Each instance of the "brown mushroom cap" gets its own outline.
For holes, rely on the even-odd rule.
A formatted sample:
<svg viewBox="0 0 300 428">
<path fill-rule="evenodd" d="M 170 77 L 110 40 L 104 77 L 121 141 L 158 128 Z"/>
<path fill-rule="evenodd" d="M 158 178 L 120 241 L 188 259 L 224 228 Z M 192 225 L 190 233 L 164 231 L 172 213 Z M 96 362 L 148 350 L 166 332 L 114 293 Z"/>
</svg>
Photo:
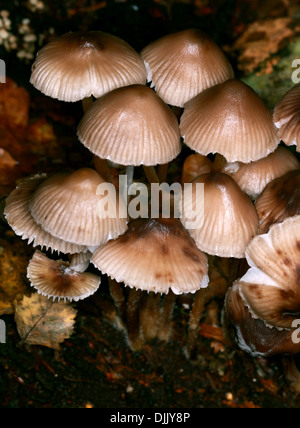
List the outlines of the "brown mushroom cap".
<svg viewBox="0 0 300 428">
<path fill-rule="evenodd" d="M 28 244 L 33 244 L 33 247 L 39 246 L 43 249 L 61 252 L 67 254 L 73 254 L 87 251 L 87 247 L 78 245 L 59 239 L 47 232 L 39 225 L 35 221 L 30 213 L 29 204 L 31 198 L 36 189 L 46 180 L 46 175 L 41 175 L 32 177 L 21 182 L 13 192 L 9 196 L 7 199 L 4 213 L 7 221 L 16 234 L 25 240 L 28 240 Z"/>
<path fill-rule="evenodd" d="M 292 171 L 270 182 L 256 201 L 255 205 L 258 214 L 260 225 L 260 233 L 266 233 L 272 224 L 281 222 L 286 218 L 300 215 L 300 169 Z"/>
<path fill-rule="evenodd" d="M 185 159 L 182 171 L 181 183 L 184 185 L 184 183 L 191 183 L 195 179 L 201 175 L 207 173 L 212 172 L 213 164 L 209 158 L 205 156 L 197 154 L 192 154 Z"/>
<path fill-rule="evenodd" d="M 243 82 L 233 79 L 226 82 L 210 88 L 201 93 L 185 105 L 184 111 L 181 117 L 180 130 L 185 142 L 190 148 L 203 155 L 211 153 L 219 153 L 225 157 L 228 162 L 242 162 L 246 163 L 258 160 L 273 152 L 281 141 L 276 134 L 276 128 L 273 123 L 271 114 L 257 94 Z"/>
<path fill-rule="evenodd" d="M 282 354 L 296 354 L 300 352 L 300 344 L 295 344 L 292 337 L 294 330 L 279 330 L 267 327 L 262 320 L 253 318 L 249 312 L 239 292 L 239 287 L 236 282 L 228 291 L 225 301 L 225 311 L 228 325 L 233 329 L 235 341 L 242 350 L 254 357 L 269 357 Z"/>
<path fill-rule="evenodd" d="M 92 247 L 96 247 L 106 242 L 107 240 L 115 238 L 127 230 L 127 219 L 119 217 L 119 209 L 118 198 L 114 199 L 110 193 L 108 193 L 109 205 L 115 208 L 116 218 L 100 216 L 98 209 L 103 196 L 97 194 L 98 186 L 105 182 L 97 172 L 88 168 L 84 168 L 70 174 L 62 173 L 54 176 L 48 179 L 40 185 L 34 193 L 30 202 L 30 211 L 35 221 L 39 224 L 49 233 L 61 239 L 81 245 Z"/>
<path fill-rule="evenodd" d="M 49 43 L 39 51 L 33 67 L 30 82 L 39 90 L 48 96 L 64 101 L 75 102 L 91 96 L 98 98 L 104 94 L 118 87 L 134 84 L 146 84 L 146 69 L 140 56 L 133 48 L 120 38 L 100 31 L 83 31 L 66 34 Z"/>
<path fill-rule="evenodd" d="M 28 272 L 27 274 L 32 286 L 41 294 L 48 297 L 61 299 L 78 301 L 86 298 L 95 293 L 99 287 L 101 281 L 99 276 L 89 273 L 79 273 L 69 268 L 69 263 L 59 260 L 54 261 L 50 259 L 40 251 L 36 251 L 28 266 Z"/>
<path fill-rule="evenodd" d="M 279 130 L 278 135 L 283 142 L 287 145 L 297 145 L 297 151 L 300 150 L 299 142 L 300 144 L 300 85 L 296 85 L 288 91 L 276 105 L 274 109 L 273 116 L 273 120 L 276 126 Z"/>
<path fill-rule="evenodd" d="M 138 219 L 130 223 L 128 231 L 117 239 L 99 248 L 94 254 L 91 261 L 101 272 L 128 286 L 157 293 L 168 293 L 170 289 L 176 294 L 192 292 L 208 286 L 208 267 L 207 256 L 198 249 L 193 241 L 178 219 Z"/>
<path fill-rule="evenodd" d="M 300 281 L 299 271 L 300 249 L 300 216 L 287 218 L 284 222 L 271 226 L 268 234 L 256 236 L 249 245 L 246 251 L 246 257 L 249 264 L 252 268 L 240 281 L 240 291 L 248 305 L 254 315 L 262 319 L 271 326 L 282 328 L 291 328 L 292 321 L 300 317 L 300 289 L 299 285 Z"/>
<path fill-rule="evenodd" d="M 244 258 L 245 253 L 245 249 L 257 232 L 258 226 L 258 218 L 254 206 L 249 197 L 243 193 L 234 180 L 226 174 L 218 173 L 210 173 L 202 175 L 192 182 L 192 192 L 184 190 L 183 199 L 183 209 L 181 221 L 186 228 L 189 222 L 194 222 L 196 206 L 196 184 L 204 183 L 204 217 L 200 224 L 195 220 L 195 227 L 189 231 L 198 248 L 209 254 L 224 257 Z"/>
<path fill-rule="evenodd" d="M 105 95 L 94 103 L 83 117 L 78 129 L 78 136 L 80 140 L 91 152 L 100 157 L 124 165 L 152 165 L 168 163 L 178 156 L 181 150 L 180 133 L 177 119 L 172 111 L 149 87 L 140 85 L 134 85 L 123 88 L 119 88 Z"/>
<path fill-rule="evenodd" d="M 242 190 L 253 199 L 256 199 L 262 192 L 268 183 L 288 172 L 299 168 L 300 164 L 296 157 L 286 147 L 279 146 L 275 151 L 266 157 L 257 161 L 248 163 L 234 162 L 236 163 L 225 163 L 223 166 L 221 171 L 231 176 L 237 183 Z"/>
<path fill-rule="evenodd" d="M 141 55 L 145 62 L 148 72 L 148 81 L 151 81 L 159 96 L 168 104 L 181 107 L 199 93 L 211 86 L 218 84 L 234 77 L 234 72 L 229 62 L 221 50 L 210 37 L 199 30 L 195 29 L 191 29 L 168 35 L 151 43 L 142 50 Z"/>
</svg>

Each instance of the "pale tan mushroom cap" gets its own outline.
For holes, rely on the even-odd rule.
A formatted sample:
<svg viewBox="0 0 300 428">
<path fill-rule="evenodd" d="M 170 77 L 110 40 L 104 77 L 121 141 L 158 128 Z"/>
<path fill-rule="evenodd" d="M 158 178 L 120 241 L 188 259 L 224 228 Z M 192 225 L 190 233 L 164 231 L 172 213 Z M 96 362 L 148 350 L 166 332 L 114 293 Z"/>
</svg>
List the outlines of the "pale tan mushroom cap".
<svg viewBox="0 0 300 428">
<path fill-rule="evenodd" d="M 287 173 L 288 172 L 299 168 L 300 164 L 296 157 L 286 147 L 279 146 L 275 151 L 266 157 L 254 162 L 246 163 L 237 162 L 224 164 L 221 171 L 231 176 L 237 183 L 243 191 L 253 199 L 256 199 L 262 192 L 269 182 Z"/>
<path fill-rule="evenodd" d="M 183 210 L 181 220 L 184 226 L 188 229 L 198 248 L 209 254 L 224 257 L 244 258 L 245 254 L 245 249 L 257 232 L 258 226 L 258 218 L 254 206 L 249 197 L 244 194 L 233 179 L 225 174 L 219 173 L 210 173 L 199 176 L 191 185 L 191 190 L 185 188 L 183 196 Z M 197 201 L 196 192 L 197 184 L 204 184 L 204 196 L 203 200 Z M 196 204 L 204 204 L 204 214 L 203 218 L 196 219 L 195 212 L 199 212 L 201 206 Z M 195 223 L 191 229 L 188 223 Z"/>
<path fill-rule="evenodd" d="M 141 55 L 145 62 L 148 72 L 148 81 L 151 81 L 159 96 L 168 104 L 181 107 L 187 102 L 205 89 L 234 77 L 234 72 L 229 62 L 222 51 L 211 38 L 199 30 L 194 29 L 190 29 L 173 34 L 168 35 L 151 43 L 142 50 Z"/>
<path fill-rule="evenodd" d="M 39 90 L 46 95 L 64 101 L 75 102 L 91 96 L 98 98 L 104 94 L 116 88 L 133 84 L 146 84 L 146 70 L 140 55 L 127 43 L 118 37 L 99 31 L 85 31 L 66 34 L 49 43 L 39 51 L 33 67 L 30 82 Z"/>
<path fill-rule="evenodd" d="M 218 153 L 224 156 L 228 162 L 241 162 L 246 163 L 258 160 L 272 153 L 281 141 L 276 133 L 276 128 L 273 123 L 271 114 L 257 94 L 248 86 L 240 81 L 233 79 L 208 89 L 197 96 L 185 105 L 184 111 L 180 123 L 180 130 L 185 143 L 199 154 L 206 155 L 210 153 Z"/>
<path fill-rule="evenodd" d="M 88 168 L 83 168 L 71 174 L 59 174 L 48 179 L 37 188 L 30 202 L 30 210 L 34 220 L 44 228 L 49 233 L 61 239 L 80 245 L 84 245 L 90 247 L 96 247 L 106 242 L 107 240 L 115 238 L 127 230 L 127 219 L 119 217 L 119 208 L 118 197 L 114 197 L 113 192 L 108 192 L 107 198 L 103 195 L 99 193 L 99 186 L 105 184 L 105 182 L 96 171 Z M 102 203 L 104 196 L 109 208 L 115 212 L 109 212 L 107 218 L 104 211 L 100 216 L 99 205 L 103 208 Z M 122 213 L 124 213 L 124 207 L 121 207 Z"/>
<path fill-rule="evenodd" d="M 6 201 L 5 211 L 4 214 L 9 224 L 16 234 L 25 240 L 28 240 L 28 244 L 32 243 L 33 247 L 39 246 L 43 249 L 61 252 L 67 254 L 73 254 L 87 251 L 87 247 L 78 245 L 59 239 L 48 233 L 39 225 L 34 220 L 30 212 L 29 205 L 30 200 L 37 187 L 43 183 L 46 179 L 45 175 L 31 177 L 21 182 L 13 192 L 9 196 Z"/>
<path fill-rule="evenodd" d="M 239 282 L 240 286 L 240 292 L 251 311 L 253 315 L 262 319 L 269 325 L 281 328 L 291 328 L 292 322 L 300 316 L 300 215 L 286 219 L 284 222 L 271 226 L 268 234 L 256 236 L 249 245 L 246 251 L 246 257 L 251 268 Z"/>
<path fill-rule="evenodd" d="M 80 140 L 91 152 L 100 157 L 124 165 L 152 165 L 168 163 L 178 156 L 181 150 L 180 132 L 176 116 L 168 106 L 147 86 L 134 85 L 125 88 L 121 88 L 103 96 L 92 105 L 83 118 L 78 129 L 78 136 Z"/>
<path fill-rule="evenodd" d="M 84 299 L 95 293 L 99 287 L 101 282 L 100 277 L 90 273 L 79 273 L 69 268 L 69 263 L 59 260 L 54 261 L 50 259 L 40 251 L 36 251 L 29 264 L 27 274 L 32 286 L 38 291 L 38 293 L 48 297 L 52 297 L 55 301 L 56 298 L 65 300 L 76 301 Z"/>
<path fill-rule="evenodd" d="M 276 105 L 274 109 L 273 116 L 273 120 L 277 128 L 281 128 L 281 126 L 288 122 L 292 117 L 299 114 L 300 110 L 300 85 L 296 85 L 287 92 Z"/>
<path fill-rule="evenodd" d="M 139 219 L 130 223 L 128 231 L 116 240 L 107 243 L 96 251 L 91 261 L 101 272 L 128 286 L 143 290 L 166 294 L 171 290 L 176 294 L 192 292 L 208 286 L 208 265 L 207 256 L 197 248 L 193 241 L 178 219 Z"/>
<path fill-rule="evenodd" d="M 255 204 L 259 219 L 260 225 L 259 229 L 261 233 L 266 233 L 272 224 L 281 222 L 289 217 L 300 215 L 300 169 L 291 171 L 276 179 L 269 183 L 257 200 Z"/>
</svg>

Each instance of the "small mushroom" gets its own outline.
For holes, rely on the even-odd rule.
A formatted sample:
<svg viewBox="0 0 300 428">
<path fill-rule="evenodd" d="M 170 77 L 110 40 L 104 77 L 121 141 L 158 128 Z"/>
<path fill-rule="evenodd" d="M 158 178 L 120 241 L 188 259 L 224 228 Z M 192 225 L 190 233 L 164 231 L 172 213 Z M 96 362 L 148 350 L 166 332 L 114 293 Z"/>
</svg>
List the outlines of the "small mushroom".
<svg viewBox="0 0 300 428">
<path fill-rule="evenodd" d="M 259 233 L 267 233 L 272 224 L 281 222 L 286 218 L 300 215 L 300 169 L 291 171 L 272 181 L 266 186 L 261 195 L 257 199 L 255 204 L 258 215 L 260 225 L 259 228 Z"/>
<path fill-rule="evenodd" d="M 32 285 L 38 292 L 38 293 L 53 299 L 76 301 L 84 299 L 95 293 L 99 287 L 101 281 L 99 276 L 87 272 L 83 273 L 80 273 L 70 268 L 70 264 L 62 260 L 52 260 L 50 259 L 40 251 L 36 251 L 28 266 L 28 277 Z"/>
<path fill-rule="evenodd" d="M 279 328 L 291 328 L 294 320 L 300 317 L 299 259 L 300 257 L 300 216 L 296 216 L 288 218 L 281 223 L 275 224 L 271 226 L 269 232 L 263 235 L 257 235 L 251 242 L 247 248 L 245 254 L 250 268 L 246 274 L 239 280 L 239 290 L 252 315 L 256 318 L 262 319 L 267 325 Z"/>
<path fill-rule="evenodd" d="M 263 158 L 254 162 L 246 163 L 237 162 L 231 163 L 226 162 L 221 168 L 221 172 L 228 174 L 234 179 L 242 190 L 253 200 L 257 199 L 269 182 L 283 175 L 288 172 L 299 168 L 300 164 L 294 154 L 289 151 L 286 147 L 279 146 L 274 152 Z"/>
<path fill-rule="evenodd" d="M 126 324 L 129 341 L 133 349 L 138 349 L 140 345 L 140 325 L 138 319 L 138 310 L 142 301 L 142 291 L 165 294 L 162 313 L 154 310 L 162 323 L 162 330 L 158 337 L 164 340 L 169 337 L 170 331 L 169 325 L 175 302 L 175 295 L 183 293 L 191 293 L 208 286 L 208 264 L 206 255 L 198 249 L 193 241 L 178 219 L 138 219 L 129 223 L 128 231 L 117 239 L 109 242 L 97 250 L 90 261 L 102 272 L 119 282 L 134 288 L 129 295 Z M 152 321 L 153 325 L 148 328 L 146 333 L 147 337 L 151 337 L 151 331 L 155 336 L 157 323 Z M 144 325 L 142 316 L 142 327 Z"/>
<path fill-rule="evenodd" d="M 180 133 L 177 118 L 171 110 L 149 87 L 141 85 L 134 85 L 117 89 L 103 96 L 92 105 L 84 116 L 78 128 L 78 136 L 80 141 L 93 153 L 100 158 L 109 160 L 122 165 L 127 165 L 151 167 L 160 164 L 165 164 L 176 158 L 181 150 Z"/>
<path fill-rule="evenodd" d="M 181 180 L 181 184 L 184 185 L 184 183 L 191 183 L 195 179 L 199 177 L 200 175 L 212 172 L 213 164 L 209 158 L 203 155 L 197 154 L 190 154 L 185 160 L 183 166 Z"/>
<path fill-rule="evenodd" d="M 293 338 L 294 329 L 280 330 L 268 327 L 263 320 L 257 318 L 253 318 L 239 292 L 239 286 L 236 282 L 228 291 L 225 300 L 225 313 L 223 318 L 224 323 L 223 327 L 228 336 L 233 338 L 239 348 L 253 357 L 270 357 L 283 354 L 296 354 L 300 352 L 300 344 L 294 343 Z"/>
<path fill-rule="evenodd" d="M 29 206 L 32 197 L 35 191 L 40 185 L 46 181 L 46 175 L 37 175 L 21 181 L 15 190 L 7 197 L 4 213 L 7 221 L 16 234 L 25 240 L 28 240 L 28 244 L 32 243 L 33 247 L 39 246 L 43 249 L 61 252 L 67 254 L 73 254 L 81 252 L 87 252 L 87 247 L 83 245 L 79 245 L 60 239 L 45 231 L 34 219 L 31 214 Z"/>
<path fill-rule="evenodd" d="M 198 248 L 208 254 L 223 257 L 244 258 L 246 247 L 257 233 L 258 227 L 258 219 L 254 205 L 248 196 L 243 193 L 235 181 L 226 174 L 214 172 L 214 173 L 203 174 L 192 182 L 192 191 L 184 190 L 183 195 L 183 210 L 181 220 L 184 226 L 188 229 Z M 202 201 L 197 201 L 196 189 L 197 184 L 204 184 L 204 196 Z M 204 204 L 204 214 L 198 218 L 195 214 L 201 207 L 196 204 Z"/>
<path fill-rule="evenodd" d="M 276 105 L 274 109 L 273 116 L 273 120 L 275 124 L 278 129 L 278 136 L 287 146 L 296 145 L 298 153 L 300 150 L 300 101 L 300 85 L 296 85 L 287 92 Z"/>
<path fill-rule="evenodd" d="M 114 198 L 112 194 L 108 191 L 107 199 L 108 209 L 112 209 L 112 215 L 99 212 L 99 204 L 104 196 L 97 193 L 99 186 L 105 183 L 101 176 L 95 171 L 89 168 L 83 168 L 72 173 L 61 173 L 49 178 L 39 185 L 32 196 L 29 205 L 31 214 L 34 219 L 44 230 L 60 239 L 93 248 L 97 247 L 111 239 L 115 238 L 127 230 L 127 218 L 120 218 L 118 198 Z M 123 205 L 120 212 L 124 213 Z"/>
<path fill-rule="evenodd" d="M 272 115 L 257 94 L 246 84 L 236 79 L 232 79 L 205 90 L 186 104 L 180 122 L 180 131 L 186 145 L 200 154 L 205 155 L 212 153 L 218 153 L 224 156 L 228 162 L 241 162 L 246 163 L 260 159 L 275 151 L 280 141 L 273 123 Z"/>
<path fill-rule="evenodd" d="M 234 74 L 232 67 L 222 51 L 210 37 L 198 29 L 190 29 L 168 35 L 157 40 L 151 43 L 142 50 L 141 55 L 145 62 L 148 73 L 148 81 L 151 82 L 160 97 L 168 104 L 174 106 L 183 107 L 185 103 L 207 88 L 233 78 Z"/>
<path fill-rule="evenodd" d="M 146 84 L 146 71 L 142 60 L 138 53 L 125 41 L 113 35 L 99 31 L 79 31 L 66 34 L 49 43 L 38 52 L 37 57 L 33 65 L 30 81 L 32 85 L 46 95 L 63 101 L 74 102 L 92 97 L 99 98 L 104 94 L 116 88 L 133 84 Z"/>
</svg>

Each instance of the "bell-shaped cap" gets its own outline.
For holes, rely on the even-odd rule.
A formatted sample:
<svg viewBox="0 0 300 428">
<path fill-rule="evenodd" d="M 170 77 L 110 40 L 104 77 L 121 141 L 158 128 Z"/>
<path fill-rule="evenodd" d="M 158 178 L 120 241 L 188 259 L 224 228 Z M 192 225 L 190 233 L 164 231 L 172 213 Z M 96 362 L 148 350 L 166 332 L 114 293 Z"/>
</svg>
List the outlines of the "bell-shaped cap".
<svg viewBox="0 0 300 428">
<path fill-rule="evenodd" d="M 122 218 L 120 214 L 124 215 L 124 207 L 119 204 L 119 199 L 113 189 L 107 192 L 107 195 L 102 194 L 101 185 L 107 186 L 105 182 L 102 178 L 95 170 L 87 168 L 83 168 L 72 173 L 61 173 L 49 178 L 38 187 L 31 198 L 30 205 L 31 214 L 36 222 L 45 230 L 49 233 L 61 239 L 80 245 L 84 245 L 90 247 L 96 247 L 108 241 L 115 238 L 127 230 L 127 218 Z M 108 209 L 107 213 L 104 211 L 106 204 Z"/>
<path fill-rule="evenodd" d="M 138 219 L 129 223 L 129 229 L 125 234 L 101 247 L 93 255 L 91 262 L 102 272 L 119 282 L 123 282 L 127 286 L 143 290 L 167 294 L 171 289 L 175 294 L 188 293 L 208 286 L 208 263 L 207 256 L 197 248 L 193 241 L 178 219 Z"/>
<path fill-rule="evenodd" d="M 245 249 L 257 232 L 258 226 L 258 219 L 254 205 L 248 196 L 244 194 L 233 179 L 227 175 L 222 173 L 208 173 L 200 176 L 191 183 L 190 188 L 185 187 L 183 194 L 183 207 L 181 220 L 183 224 L 189 231 L 197 246 L 203 251 L 209 254 L 224 257 L 244 258 L 245 254 Z M 203 196 L 201 199 L 201 193 L 197 191 L 197 185 L 204 185 Z M 199 215 L 199 211 L 203 209 L 203 216 Z"/>
<path fill-rule="evenodd" d="M 168 35 L 157 40 L 151 43 L 142 50 L 141 55 L 145 62 L 148 73 L 148 81 L 151 81 L 158 94 L 166 103 L 174 106 L 183 107 L 185 103 L 207 88 L 225 81 L 234 77 L 234 72 L 228 60 L 222 51 L 212 39 L 201 31 L 197 29 L 190 29 Z"/>
<path fill-rule="evenodd" d="M 260 233 L 267 233 L 271 225 L 275 223 L 279 223 L 289 217 L 300 215 L 300 169 L 291 171 L 272 181 L 267 185 L 257 200 L 255 204 L 259 219 L 260 225 L 259 229 Z"/>
<path fill-rule="evenodd" d="M 288 172 L 299 168 L 300 164 L 295 155 L 286 148 L 281 146 L 279 146 L 275 151 L 266 157 L 254 162 L 246 163 L 237 162 L 231 163 L 225 163 L 222 168 L 222 172 L 223 172 L 231 176 L 237 183 L 242 190 L 252 199 L 256 199 L 262 192 L 269 182 L 287 173 Z"/>
<path fill-rule="evenodd" d="M 34 248 L 38 246 L 42 249 L 50 250 L 60 252 L 67 254 L 73 254 L 87 251 L 87 247 L 68 242 L 58 238 L 45 231 L 40 225 L 36 223 L 31 214 L 29 207 L 30 200 L 35 191 L 46 179 L 46 175 L 38 175 L 24 180 L 18 184 L 17 188 L 7 197 L 4 214 L 8 223 L 15 233 L 23 239 L 28 240 L 28 244 L 32 244 Z"/>
<path fill-rule="evenodd" d="M 181 134 L 186 145 L 200 154 L 205 155 L 212 153 L 218 153 L 224 156 L 228 162 L 241 162 L 246 163 L 258 160 L 273 152 L 277 147 L 280 141 L 276 133 L 276 128 L 273 122 L 271 114 L 257 94 L 247 85 L 239 80 L 231 79 L 231 80 L 208 89 L 198 95 L 185 105 L 184 111 L 181 117 L 180 126 Z"/>
<path fill-rule="evenodd" d="M 229 331 L 233 333 L 233 336 L 238 346 L 253 357 L 269 357 L 284 354 L 296 354 L 300 352 L 300 343 L 297 343 L 293 340 L 295 329 L 281 330 L 267 327 L 263 320 L 257 318 L 253 318 L 243 300 L 239 292 L 239 284 L 236 283 L 228 290 L 225 301 L 225 322 Z"/>
<path fill-rule="evenodd" d="M 71 269 L 69 263 L 62 260 L 52 260 L 50 259 L 40 251 L 36 251 L 28 266 L 27 275 L 33 287 L 41 294 L 55 300 L 56 298 L 65 300 L 76 301 L 84 299 L 95 293 L 99 287 L 101 282 L 100 277 L 96 275 L 87 272 L 83 273 L 79 273 Z"/>
<path fill-rule="evenodd" d="M 287 145 L 296 145 L 298 153 L 300 149 L 300 85 L 296 85 L 287 92 L 276 105 L 274 109 L 273 116 L 273 120 L 275 124 L 278 129 L 278 135 L 281 140 Z"/>
<path fill-rule="evenodd" d="M 124 88 L 116 89 L 93 103 L 84 116 L 78 128 L 78 136 L 80 141 L 93 153 L 101 158 L 110 160 L 116 163 L 124 165 L 152 165 L 168 163 L 178 156 L 181 150 L 180 132 L 177 119 L 172 111 L 148 86 L 134 85 Z"/>
<path fill-rule="evenodd" d="M 300 279 L 299 270 L 300 248 L 300 216 L 287 218 L 284 222 L 273 225 L 267 234 L 256 236 L 249 245 L 246 251 L 246 257 L 251 268 L 240 281 L 240 291 L 251 311 L 254 316 L 261 318 L 269 325 L 281 328 L 291 328 L 292 323 L 295 319 L 300 318 Z"/>
<path fill-rule="evenodd" d="M 49 43 L 40 50 L 33 65 L 30 82 L 39 90 L 46 95 L 64 101 L 75 102 L 91 96 L 98 98 L 104 94 L 116 88 L 133 84 L 146 84 L 146 70 L 140 55 L 125 41 L 113 35 L 99 31 L 79 31 L 66 34 Z"/>
</svg>

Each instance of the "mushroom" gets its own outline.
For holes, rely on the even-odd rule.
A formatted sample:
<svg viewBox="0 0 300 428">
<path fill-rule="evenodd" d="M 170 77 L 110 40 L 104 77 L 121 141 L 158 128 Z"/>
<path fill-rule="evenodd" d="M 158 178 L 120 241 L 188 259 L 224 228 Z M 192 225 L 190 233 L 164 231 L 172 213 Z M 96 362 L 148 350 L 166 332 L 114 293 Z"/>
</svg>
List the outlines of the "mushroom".
<svg viewBox="0 0 300 428">
<path fill-rule="evenodd" d="M 138 219 L 129 223 L 128 231 L 117 239 L 113 240 L 102 246 L 94 253 L 91 262 L 101 271 L 117 281 L 137 290 L 133 295 L 137 297 L 135 306 L 129 307 L 127 313 L 136 314 L 137 306 L 141 301 L 141 290 L 157 293 L 167 294 L 171 291 L 175 294 L 190 293 L 208 286 L 208 268 L 206 255 L 198 249 L 193 241 L 178 219 L 160 219 Z M 127 319 L 127 333 L 132 347 L 136 349 L 140 344 L 139 332 L 135 324 L 130 324 Z M 130 318 L 136 320 L 136 316 Z"/>
<path fill-rule="evenodd" d="M 151 43 L 141 51 L 141 57 L 144 59 L 148 73 L 148 81 L 151 82 L 160 97 L 169 105 L 183 107 L 186 103 L 198 94 L 209 87 L 223 82 L 234 77 L 234 72 L 229 62 L 222 51 L 210 37 L 198 29 L 190 29 L 168 35 L 157 40 Z"/>
<path fill-rule="evenodd" d="M 32 286 L 38 291 L 38 293 L 53 299 L 76 301 L 84 299 L 95 293 L 99 287 L 101 282 L 100 277 L 91 273 L 80 273 L 71 268 L 69 263 L 62 260 L 51 260 L 40 251 L 36 251 L 29 264 L 27 274 Z"/>
<path fill-rule="evenodd" d="M 225 162 L 221 169 L 221 172 L 228 174 L 236 181 L 239 186 L 251 199 L 255 200 L 262 192 L 268 183 L 288 172 L 299 168 L 300 164 L 296 157 L 286 147 L 279 146 L 275 151 L 266 157 L 256 161 L 247 163 L 235 162 L 233 163 Z"/>
<path fill-rule="evenodd" d="M 113 35 L 99 31 L 79 31 L 66 34 L 49 43 L 40 50 L 33 65 L 30 81 L 32 85 L 46 95 L 63 101 L 72 102 L 88 99 L 93 96 L 97 98 L 119 87 L 135 84 L 146 84 L 146 70 L 140 55 L 125 41 Z"/>
<path fill-rule="evenodd" d="M 253 318 L 239 292 L 239 284 L 235 283 L 228 291 L 225 300 L 225 311 L 223 319 L 223 327 L 225 332 L 235 341 L 239 348 L 253 357 L 270 357 L 283 354 L 296 354 L 300 352 L 300 343 L 296 344 L 293 340 L 294 329 L 284 329 L 280 330 L 268 327 L 261 318 Z"/>
<path fill-rule="evenodd" d="M 260 233 L 267 233 L 272 224 L 281 222 L 286 218 L 300 215 L 300 169 L 291 171 L 276 179 L 275 179 L 268 184 L 256 201 L 255 205 L 258 215 L 260 225 L 259 228 Z"/>
<path fill-rule="evenodd" d="M 191 183 L 191 191 L 184 189 L 183 196 L 183 208 L 181 221 L 188 230 L 195 242 L 198 248 L 211 255 L 222 257 L 244 258 L 246 247 L 257 233 L 258 227 L 258 218 L 253 204 L 248 196 L 243 193 L 235 181 L 227 175 L 222 173 L 214 172 L 201 175 Z M 197 185 L 204 185 L 204 195 L 202 201 L 197 202 Z M 204 204 L 204 211 L 203 216 L 194 216 L 202 207 L 196 204 Z"/>
<path fill-rule="evenodd" d="M 218 153 L 224 156 L 228 162 L 242 162 L 246 163 L 260 159 L 275 151 L 280 141 L 276 133 L 276 128 L 273 123 L 271 114 L 257 94 L 247 85 L 238 80 L 232 79 L 207 89 L 198 95 L 186 104 L 180 122 L 180 131 L 186 145 L 200 154 L 205 155 L 212 153 Z"/>
<path fill-rule="evenodd" d="M 149 181 L 158 182 L 153 166 L 167 163 L 177 157 L 181 150 L 181 143 L 178 122 L 175 115 L 171 110 L 149 87 L 140 85 L 134 85 L 117 89 L 103 96 L 92 105 L 84 116 L 78 128 L 78 138 L 95 155 L 103 159 L 108 159 L 118 164 L 139 166 L 144 165 Z"/>
<path fill-rule="evenodd" d="M 297 150 L 299 153 L 300 149 L 299 145 L 300 139 L 300 95 L 300 85 L 296 85 L 289 90 L 281 99 L 276 105 L 274 109 L 273 116 L 273 120 L 275 124 L 278 129 L 278 135 L 281 140 L 288 146 L 292 145 L 296 145 Z"/>
<path fill-rule="evenodd" d="M 30 199 L 29 206 L 31 214 L 34 219 L 45 231 L 58 238 L 64 240 L 89 247 L 92 249 L 101 245 L 111 239 L 115 238 L 127 230 L 127 216 L 123 218 L 125 210 L 123 206 L 119 205 L 118 200 L 109 192 L 105 200 L 109 210 L 107 213 L 103 212 L 104 208 L 101 203 L 104 196 L 99 194 L 99 186 L 106 183 L 97 172 L 89 168 L 83 168 L 72 173 L 61 173 L 49 178 L 39 185 Z"/>
<path fill-rule="evenodd" d="M 67 254 L 73 254 L 81 252 L 87 252 L 87 247 L 83 245 L 79 245 L 60 239 L 45 231 L 34 219 L 31 214 L 29 206 L 30 201 L 35 191 L 40 185 L 46 181 L 46 175 L 36 175 L 20 182 L 16 189 L 7 197 L 4 214 L 7 221 L 10 226 L 18 236 L 25 240 L 28 240 L 28 244 L 32 243 L 33 247 L 39 246 L 43 249 L 60 252 Z"/>
<path fill-rule="evenodd" d="M 299 261 L 300 253 L 300 216 L 297 216 L 288 218 L 281 223 L 275 224 L 271 226 L 269 232 L 263 235 L 257 235 L 248 246 L 245 254 L 250 268 L 246 274 L 239 281 L 239 292 L 246 303 L 253 317 L 262 319 L 268 325 L 274 327 L 291 329 L 294 320 L 300 317 Z"/>
<path fill-rule="evenodd" d="M 201 175 L 203 174 L 212 172 L 213 164 L 209 158 L 205 156 L 198 154 L 191 154 L 185 159 L 182 170 L 181 183 L 184 187 L 184 183 L 190 183 Z"/>
</svg>

